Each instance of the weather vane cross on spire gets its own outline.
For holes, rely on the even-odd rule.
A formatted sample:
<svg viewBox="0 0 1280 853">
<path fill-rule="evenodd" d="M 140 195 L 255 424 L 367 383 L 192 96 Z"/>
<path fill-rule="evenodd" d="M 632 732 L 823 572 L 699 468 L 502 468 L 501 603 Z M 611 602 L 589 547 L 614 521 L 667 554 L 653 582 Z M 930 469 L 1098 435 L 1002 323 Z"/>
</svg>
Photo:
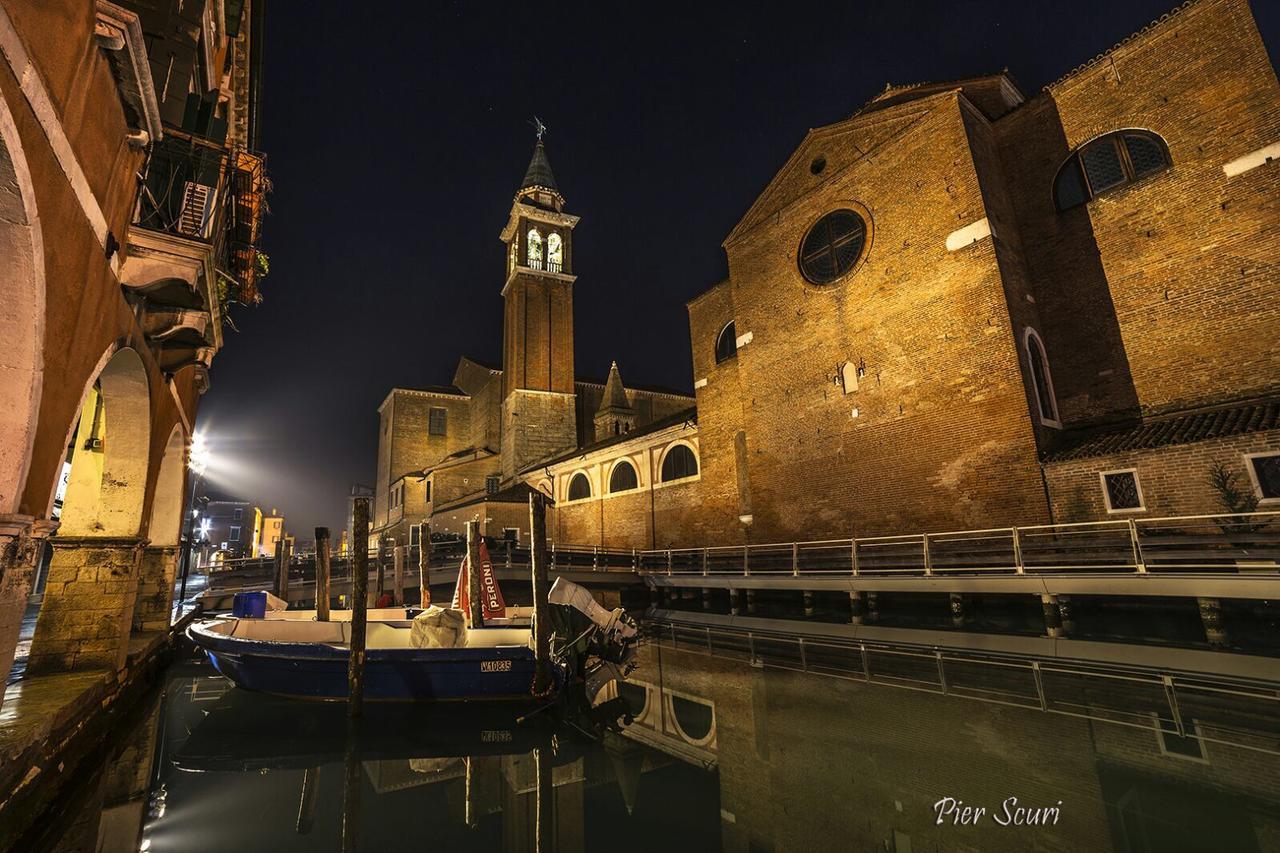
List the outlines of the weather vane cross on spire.
<svg viewBox="0 0 1280 853">
<path fill-rule="evenodd" d="M 537 140 L 541 142 L 547 130 L 547 128 L 540 118 L 535 115 L 531 123 L 535 130 Z"/>
</svg>

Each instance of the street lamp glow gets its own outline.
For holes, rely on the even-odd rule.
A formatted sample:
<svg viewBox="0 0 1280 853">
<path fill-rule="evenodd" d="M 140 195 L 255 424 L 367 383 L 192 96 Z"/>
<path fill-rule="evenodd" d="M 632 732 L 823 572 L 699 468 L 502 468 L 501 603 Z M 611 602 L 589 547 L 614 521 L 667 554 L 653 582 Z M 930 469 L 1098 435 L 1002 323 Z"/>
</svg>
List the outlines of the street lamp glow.
<svg viewBox="0 0 1280 853">
<path fill-rule="evenodd" d="M 192 435 L 188 466 L 198 476 L 203 476 L 208 466 L 210 459 L 210 452 L 203 433 L 197 432 Z"/>
</svg>

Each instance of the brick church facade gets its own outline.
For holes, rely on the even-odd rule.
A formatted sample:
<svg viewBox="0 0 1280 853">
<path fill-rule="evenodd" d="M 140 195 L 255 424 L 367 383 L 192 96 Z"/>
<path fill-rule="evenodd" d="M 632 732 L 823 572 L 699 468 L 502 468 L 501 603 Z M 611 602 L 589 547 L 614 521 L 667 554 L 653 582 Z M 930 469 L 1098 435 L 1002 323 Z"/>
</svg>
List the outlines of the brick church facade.
<svg viewBox="0 0 1280 853">
<path fill-rule="evenodd" d="M 1200 0 L 1185 5 L 1029 98 L 1006 73 L 944 83 L 887 88 L 843 122 L 811 131 L 725 240 L 730 276 L 688 303 L 695 395 L 627 388 L 615 366 L 604 384 L 580 381 L 574 366 L 572 233 L 578 217 L 567 214 L 540 140 L 501 237 L 508 250 L 501 368 L 461 359 L 451 387 L 392 391 L 382 406 L 374 532 L 405 544 L 423 528 L 452 533 L 477 517 L 489 535 L 525 536 L 530 488 L 551 496 L 550 533 L 555 542 L 633 548 L 778 541 L 1280 508 L 1280 86 L 1245 0 Z"/>
</svg>

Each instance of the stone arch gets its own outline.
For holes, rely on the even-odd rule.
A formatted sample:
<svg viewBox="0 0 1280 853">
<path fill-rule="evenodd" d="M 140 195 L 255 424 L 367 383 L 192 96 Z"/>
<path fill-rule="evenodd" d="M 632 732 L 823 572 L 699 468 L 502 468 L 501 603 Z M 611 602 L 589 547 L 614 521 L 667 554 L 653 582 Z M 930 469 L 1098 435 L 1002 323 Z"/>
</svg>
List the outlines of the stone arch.
<svg viewBox="0 0 1280 853">
<path fill-rule="evenodd" d="M 185 473 L 186 437 L 181 424 L 175 424 L 166 443 L 158 472 L 147 531 L 150 545 L 160 547 L 173 547 L 178 545 L 181 525 L 183 520 Z"/>
<path fill-rule="evenodd" d="M 0 514 L 19 511 L 35 437 L 43 378 L 43 347 L 45 316 L 45 289 L 42 238 L 33 185 L 14 120 L 5 100 L 0 96 L 0 260 L 0 363 Z"/>
<path fill-rule="evenodd" d="M 71 469 L 63 501 L 60 534 L 75 536 L 135 536 L 140 532 L 150 456 L 150 406 L 148 377 L 141 358 L 133 348 L 123 347 L 114 351 L 87 392 L 71 442 Z"/>
</svg>

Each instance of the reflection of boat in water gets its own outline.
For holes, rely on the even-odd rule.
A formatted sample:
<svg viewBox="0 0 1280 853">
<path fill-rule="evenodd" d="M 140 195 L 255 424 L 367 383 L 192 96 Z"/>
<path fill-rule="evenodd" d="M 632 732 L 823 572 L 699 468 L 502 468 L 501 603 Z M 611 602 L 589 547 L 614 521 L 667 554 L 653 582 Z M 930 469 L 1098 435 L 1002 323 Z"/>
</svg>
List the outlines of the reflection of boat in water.
<svg viewBox="0 0 1280 853">
<path fill-rule="evenodd" d="M 171 760 L 179 768 L 198 771 L 308 768 L 342 760 L 350 745 L 345 704 L 337 703 L 300 703 L 288 698 L 230 689 L 213 705 Z M 513 702 L 423 704 L 383 703 L 366 707 L 360 725 L 350 733 L 363 760 L 521 754 L 550 743 L 554 730 L 553 719 L 541 714 L 519 721 L 533 708 L 532 700 Z"/>
<path fill-rule="evenodd" d="M 399 608 L 371 611 L 366 632 L 365 698 L 377 700 L 517 699 L 532 694 L 536 663 L 532 631 L 507 618 L 473 626 L 460 610 L 433 608 L 417 615 Z M 259 608 L 258 614 L 216 618 L 191 626 L 188 636 L 204 649 L 216 669 L 239 686 L 262 692 L 313 699 L 346 699 L 351 635 L 349 616 L 319 622 L 312 611 L 282 611 L 266 614 Z M 638 638 L 637 627 L 621 608 L 609 611 L 599 606 L 585 590 L 561 578 L 550 589 L 548 609 L 553 628 L 551 661 L 554 693 L 570 682 L 583 681 L 590 697 L 605 683 L 624 677 L 630 671 Z"/>
</svg>

